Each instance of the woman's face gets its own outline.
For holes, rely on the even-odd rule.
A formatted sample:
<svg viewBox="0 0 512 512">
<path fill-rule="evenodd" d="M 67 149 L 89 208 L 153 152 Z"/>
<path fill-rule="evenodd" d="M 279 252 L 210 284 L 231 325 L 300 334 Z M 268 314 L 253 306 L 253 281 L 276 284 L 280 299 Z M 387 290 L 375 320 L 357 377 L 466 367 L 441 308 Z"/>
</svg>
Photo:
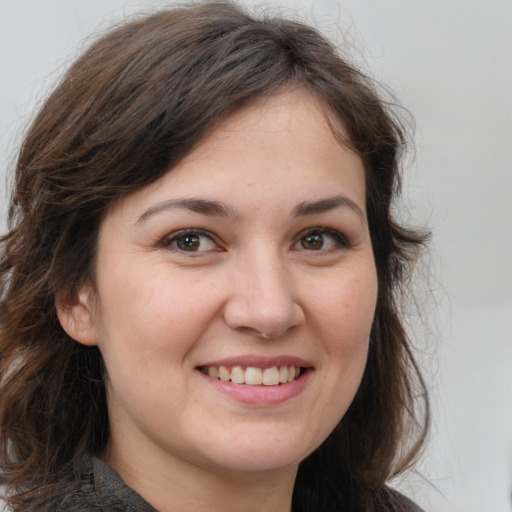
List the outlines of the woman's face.
<svg viewBox="0 0 512 512">
<path fill-rule="evenodd" d="M 249 472 L 293 468 L 322 442 L 346 412 L 359 385 L 367 357 L 369 334 L 376 304 L 377 280 L 365 209 L 365 178 L 361 159 L 334 138 L 321 105 L 305 91 L 291 91 L 255 101 L 228 118 L 177 166 L 155 183 L 123 199 L 110 209 L 99 230 L 95 286 L 81 288 L 76 325 L 89 325 L 73 335 L 84 344 L 98 345 L 105 361 L 111 431 L 109 454 L 114 466 L 128 457 L 140 463 L 180 469 L 190 464 L 213 471 Z"/>
</svg>

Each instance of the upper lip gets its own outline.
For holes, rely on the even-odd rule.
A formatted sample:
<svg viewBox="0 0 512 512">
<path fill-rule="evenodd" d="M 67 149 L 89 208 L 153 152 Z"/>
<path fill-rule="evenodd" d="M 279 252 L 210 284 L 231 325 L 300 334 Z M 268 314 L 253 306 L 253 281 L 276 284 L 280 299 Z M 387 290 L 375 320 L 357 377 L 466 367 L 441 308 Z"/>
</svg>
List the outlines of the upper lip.
<svg viewBox="0 0 512 512">
<path fill-rule="evenodd" d="M 311 363 L 299 357 L 288 355 L 284 355 L 269 357 L 254 355 L 243 355 L 241 356 L 234 356 L 217 360 L 207 362 L 198 366 L 215 367 L 221 367 L 219 366 L 232 367 L 238 366 L 245 367 L 268 368 L 283 366 L 312 367 Z"/>
</svg>

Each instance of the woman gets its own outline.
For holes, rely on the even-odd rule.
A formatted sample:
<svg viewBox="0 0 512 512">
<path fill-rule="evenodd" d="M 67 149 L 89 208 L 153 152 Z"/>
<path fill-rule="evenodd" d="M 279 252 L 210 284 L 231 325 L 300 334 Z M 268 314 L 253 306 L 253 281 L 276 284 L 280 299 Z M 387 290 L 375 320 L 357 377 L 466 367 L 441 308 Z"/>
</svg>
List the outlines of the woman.
<svg viewBox="0 0 512 512">
<path fill-rule="evenodd" d="M 412 465 L 424 441 L 428 416 L 416 419 L 414 399 L 426 393 L 400 319 L 400 290 L 426 236 L 397 225 L 389 211 L 399 184 L 398 165 L 405 138 L 401 124 L 375 92 L 371 82 L 338 55 L 331 44 L 309 26 L 281 19 L 255 19 L 231 3 L 205 3 L 166 11 L 122 25 L 96 42 L 76 61 L 41 110 L 29 130 L 19 156 L 10 212 L 10 230 L 2 239 L 1 378 L 0 418 L 2 478 L 12 510 L 90 511 L 139 510 L 392 511 L 417 509 L 409 500 L 386 487 L 387 480 Z"/>
</svg>

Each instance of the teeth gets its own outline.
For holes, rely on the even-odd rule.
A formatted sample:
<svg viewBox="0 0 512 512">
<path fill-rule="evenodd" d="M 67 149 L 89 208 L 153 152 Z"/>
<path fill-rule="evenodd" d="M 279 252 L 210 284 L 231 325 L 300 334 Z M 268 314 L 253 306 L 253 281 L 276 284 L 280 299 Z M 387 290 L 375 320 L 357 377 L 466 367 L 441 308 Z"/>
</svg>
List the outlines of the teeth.
<svg viewBox="0 0 512 512">
<path fill-rule="evenodd" d="M 235 383 L 240 384 L 244 383 L 245 379 L 245 373 L 242 367 L 238 366 L 231 368 L 231 381 Z"/>
<path fill-rule="evenodd" d="M 219 368 L 219 375 L 221 380 L 226 382 L 230 380 L 230 373 L 228 369 L 226 367 L 222 366 L 220 367 Z"/>
<path fill-rule="evenodd" d="M 271 367 L 273 368 L 268 368 L 263 370 L 263 384 L 269 386 L 275 386 L 279 384 L 279 371 L 277 367 Z"/>
<path fill-rule="evenodd" d="M 258 385 L 262 384 L 263 380 L 263 373 L 261 369 L 259 368 L 251 367 L 247 367 L 245 373 L 245 383 L 249 385 Z"/>
<path fill-rule="evenodd" d="M 217 367 L 201 367 L 202 372 L 214 379 L 219 379 L 225 382 L 230 381 L 237 384 L 256 385 L 275 386 L 293 381 L 299 377 L 301 372 L 300 367 L 290 366 L 273 367 L 269 368 L 248 367 L 244 368 L 240 366 L 235 366 L 231 368 L 223 366 Z"/>
<path fill-rule="evenodd" d="M 218 367 L 209 367 L 208 369 L 208 373 L 210 377 L 214 379 L 218 379 L 220 376 Z"/>
</svg>

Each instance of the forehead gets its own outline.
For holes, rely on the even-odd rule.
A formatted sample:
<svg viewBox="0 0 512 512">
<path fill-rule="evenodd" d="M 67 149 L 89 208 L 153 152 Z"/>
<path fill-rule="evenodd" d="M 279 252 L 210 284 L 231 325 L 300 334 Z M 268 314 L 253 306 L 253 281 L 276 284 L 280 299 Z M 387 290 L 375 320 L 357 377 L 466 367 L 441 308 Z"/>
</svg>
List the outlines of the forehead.
<svg viewBox="0 0 512 512">
<path fill-rule="evenodd" d="M 268 205 L 274 200 L 281 202 L 292 197 L 297 202 L 315 200 L 330 193 L 350 193 L 363 211 L 365 194 L 363 165 L 359 156 L 341 142 L 335 131 L 343 133 L 343 129 L 326 106 L 304 89 L 283 90 L 272 96 L 258 98 L 228 116 L 183 159 L 159 180 L 125 199 L 137 197 L 140 204 L 166 200 L 173 197 L 199 196 L 216 200 L 221 195 L 224 202 L 242 202 L 258 209 L 263 204 Z M 251 189 L 251 194 L 247 194 L 247 189 Z"/>
<path fill-rule="evenodd" d="M 221 145 L 223 141 L 229 140 L 235 134 L 245 133 L 249 138 L 258 133 L 265 134 L 280 133 L 280 135 L 287 133 L 296 140 L 306 140 L 310 142 L 328 142 L 338 146 L 341 138 L 346 138 L 344 127 L 326 103 L 317 98 L 313 94 L 303 87 L 284 87 L 274 94 L 255 98 L 224 118 L 209 135 L 204 138 L 189 155 L 195 152 L 195 156 L 199 155 L 200 151 L 217 144 Z M 257 139 L 253 139 L 253 143 L 257 143 Z M 279 148 L 283 151 L 287 148 Z"/>
<path fill-rule="evenodd" d="M 192 167 L 196 163 L 200 168 L 204 163 L 209 167 L 214 166 L 215 160 L 219 158 L 238 160 L 240 173 L 251 168 L 253 163 L 261 171 L 268 165 L 281 170 L 283 177 L 291 174 L 298 178 L 300 168 L 316 169 L 320 178 L 322 169 L 330 167 L 335 159 L 341 171 L 348 166 L 363 167 L 360 157 L 341 141 L 347 138 L 343 127 L 327 105 L 316 98 L 304 88 L 282 89 L 272 96 L 257 98 L 223 119 L 210 134 L 203 139 L 171 172 L 186 166 Z M 212 172 L 210 179 L 216 177 Z"/>
</svg>

